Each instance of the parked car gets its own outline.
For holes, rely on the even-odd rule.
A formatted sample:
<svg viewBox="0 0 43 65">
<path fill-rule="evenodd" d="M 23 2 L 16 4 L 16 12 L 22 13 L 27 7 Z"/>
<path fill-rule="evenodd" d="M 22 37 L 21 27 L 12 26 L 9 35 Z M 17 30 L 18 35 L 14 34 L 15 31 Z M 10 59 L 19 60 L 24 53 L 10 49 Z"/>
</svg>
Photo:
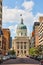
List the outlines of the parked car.
<svg viewBox="0 0 43 65">
<path fill-rule="evenodd" d="M 11 60 L 12 59 L 16 59 L 16 55 L 10 55 Z"/>
<path fill-rule="evenodd" d="M 10 56 L 8 55 L 4 56 L 3 57 L 3 61 L 10 59 Z"/>
<path fill-rule="evenodd" d="M 43 60 L 41 60 L 40 63 L 40 65 L 43 65 Z"/>
<path fill-rule="evenodd" d="M 3 56 L 3 61 L 7 60 L 6 56 Z"/>
<path fill-rule="evenodd" d="M 43 56 L 41 55 L 38 56 L 37 55 L 35 59 L 40 61 L 41 60 L 43 59 Z"/>
<path fill-rule="evenodd" d="M 10 59 L 10 56 L 8 55 L 5 57 L 8 59 Z"/>
<path fill-rule="evenodd" d="M 33 55 L 32 57 L 31 55 L 30 58 L 34 59 Z"/>
</svg>

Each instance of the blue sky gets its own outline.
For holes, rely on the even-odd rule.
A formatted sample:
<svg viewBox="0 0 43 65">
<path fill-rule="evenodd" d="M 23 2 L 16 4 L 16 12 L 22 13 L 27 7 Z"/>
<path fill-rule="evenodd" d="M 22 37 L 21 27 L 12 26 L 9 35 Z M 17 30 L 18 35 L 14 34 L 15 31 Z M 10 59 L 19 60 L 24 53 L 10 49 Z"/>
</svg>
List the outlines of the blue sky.
<svg viewBox="0 0 43 65">
<path fill-rule="evenodd" d="M 12 38 L 13 36 L 13 39 L 16 35 L 16 31 L 15 31 L 17 26 L 20 22 L 20 18 L 21 20 L 20 15 L 21 14 L 23 14 L 23 16 L 22 16 L 24 20 L 24 24 L 27 26 L 28 32 L 28 34 L 29 36 L 32 31 L 32 28 L 34 21 L 37 21 L 39 16 L 41 16 L 42 15 L 43 17 L 43 0 L 3 0 L 3 28 L 10 28 Z"/>
</svg>

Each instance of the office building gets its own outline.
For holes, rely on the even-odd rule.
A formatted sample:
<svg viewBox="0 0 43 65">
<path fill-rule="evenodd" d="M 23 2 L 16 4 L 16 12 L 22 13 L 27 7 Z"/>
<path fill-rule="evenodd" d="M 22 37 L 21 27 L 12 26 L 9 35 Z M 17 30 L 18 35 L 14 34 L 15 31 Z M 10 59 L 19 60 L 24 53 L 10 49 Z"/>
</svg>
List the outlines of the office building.
<svg viewBox="0 0 43 65">
<path fill-rule="evenodd" d="M 40 16 L 39 19 L 40 24 L 38 29 L 39 35 L 39 45 L 43 45 L 43 16 Z"/>
<path fill-rule="evenodd" d="M 2 53 L 2 0 L 0 0 L 0 53 Z"/>
<path fill-rule="evenodd" d="M 38 32 L 38 28 L 40 24 L 40 22 L 34 22 L 33 30 L 34 32 L 34 47 L 37 47 L 39 44 L 39 39 Z"/>
</svg>

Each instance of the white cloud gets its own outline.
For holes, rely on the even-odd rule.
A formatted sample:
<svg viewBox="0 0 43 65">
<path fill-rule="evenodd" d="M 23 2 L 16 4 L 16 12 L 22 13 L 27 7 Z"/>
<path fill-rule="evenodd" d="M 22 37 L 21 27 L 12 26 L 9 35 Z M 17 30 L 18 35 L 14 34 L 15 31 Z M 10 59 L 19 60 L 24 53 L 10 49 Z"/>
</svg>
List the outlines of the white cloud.
<svg viewBox="0 0 43 65">
<path fill-rule="evenodd" d="M 11 36 L 14 38 L 16 35 L 16 33 L 17 25 L 13 26 L 15 25 L 12 25 L 7 28 L 9 28 L 11 32 Z"/>
<path fill-rule="evenodd" d="M 15 30 L 11 32 L 15 33 L 16 33 L 16 31 L 17 25 L 13 26 L 15 25 L 12 25 L 8 27 L 10 30 Z"/>
<path fill-rule="evenodd" d="M 27 26 L 28 34 L 29 35 L 30 35 L 30 31 L 29 26 L 32 26 L 34 22 L 40 21 L 38 20 L 39 16 L 43 16 L 43 13 L 38 13 L 34 16 L 32 12 L 20 9 L 16 8 L 12 9 L 10 9 L 7 7 L 3 7 L 3 23 L 5 24 L 7 22 L 12 22 L 10 23 L 16 22 L 20 23 L 21 18 L 20 20 L 20 15 L 22 12 L 23 16 L 22 16 L 24 20 L 24 24 Z M 8 27 L 11 31 L 11 34 L 14 39 L 14 36 L 16 36 L 16 29 L 18 24 L 14 25 L 12 25 Z M 6 26 L 7 26 L 7 25 L 6 24 Z M 5 29 L 5 26 L 4 27 Z"/>
<path fill-rule="evenodd" d="M 29 27 L 31 25 L 33 25 L 33 21 L 34 17 L 33 13 L 31 11 L 34 5 L 34 2 L 32 1 L 26 1 L 21 5 L 26 8 L 24 10 L 20 9 L 19 9 L 16 7 L 12 9 L 11 9 L 6 6 L 7 7 L 3 7 L 3 23 L 10 22 L 11 23 L 18 22 L 19 24 L 21 17 L 20 19 L 20 14 L 23 14 L 23 16 L 22 16 L 24 20 L 24 24 L 27 26 L 28 30 L 28 34 L 30 34 L 29 30 L 30 32 Z M 17 32 L 15 32 L 17 25 L 13 26 L 14 25 L 12 25 L 7 28 L 10 28 L 11 32 L 11 34 L 15 34 Z M 27 10 L 28 8 L 28 12 Z M 13 31 L 12 32 L 12 30 L 13 30 Z"/>
<path fill-rule="evenodd" d="M 15 9 L 17 8 L 11 9 L 10 9 L 7 7 L 3 7 L 3 21 L 4 23 L 9 22 L 13 22 L 11 23 L 16 22 L 20 22 L 20 15 L 22 12 L 23 16 L 22 16 L 24 20 L 24 21 L 25 24 L 28 25 L 26 24 L 30 25 L 31 25 L 31 24 L 33 21 L 33 17 L 34 17 L 32 13 L 33 12 L 28 12 L 24 10 L 20 9 Z"/>
<path fill-rule="evenodd" d="M 25 9 L 30 11 L 30 9 L 31 11 L 34 5 L 34 2 L 32 1 L 24 1 L 24 3 L 22 5 Z"/>
<path fill-rule="evenodd" d="M 31 10 L 32 10 L 34 3 L 33 1 L 24 1 L 22 5 L 22 6 L 26 8 L 24 10 L 16 8 L 16 7 L 12 9 L 8 8 L 7 6 L 3 7 L 3 21 L 4 23 L 9 22 L 15 22 L 20 21 L 20 14 L 23 14 L 23 17 L 26 22 L 29 20 L 30 21 L 33 17 L 33 15 L 30 11 Z M 27 8 L 29 10 L 29 12 L 26 10 Z"/>
<path fill-rule="evenodd" d="M 42 16 L 43 16 L 43 13 L 37 13 L 34 18 L 34 22 L 39 22 L 39 17 Z"/>
</svg>

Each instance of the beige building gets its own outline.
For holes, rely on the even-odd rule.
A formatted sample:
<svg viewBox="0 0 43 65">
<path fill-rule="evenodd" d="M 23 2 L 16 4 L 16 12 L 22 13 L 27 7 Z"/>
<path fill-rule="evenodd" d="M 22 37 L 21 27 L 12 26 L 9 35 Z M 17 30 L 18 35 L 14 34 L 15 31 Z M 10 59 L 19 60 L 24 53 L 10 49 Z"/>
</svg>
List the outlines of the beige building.
<svg viewBox="0 0 43 65">
<path fill-rule="evenodd" d="M 0 0 L 0 54 L 2 50 L 2 0 Z"/>
<path fill-rule="evenodd" d="M 12 46 L 16 52 L 16 55 L 22 57 L 23 55 L 23 57 L 27 55 L 29 55 L 29 37 L 27 35 L 27 27 L 24 25 L 23 20 L 24 19 L 21 19 L 21 23 L 17 26 L 16 34 L 17 34 L 15 38 L 14 37 Z"/>
<path fill-rule="evenodd" d="M 38 18 L 40 19 L 39 20 L 40 24 L 38 29 L 39 35 L 39 45 L 43 45 L 43 16 L 42 16 Z"/>
</svg>

